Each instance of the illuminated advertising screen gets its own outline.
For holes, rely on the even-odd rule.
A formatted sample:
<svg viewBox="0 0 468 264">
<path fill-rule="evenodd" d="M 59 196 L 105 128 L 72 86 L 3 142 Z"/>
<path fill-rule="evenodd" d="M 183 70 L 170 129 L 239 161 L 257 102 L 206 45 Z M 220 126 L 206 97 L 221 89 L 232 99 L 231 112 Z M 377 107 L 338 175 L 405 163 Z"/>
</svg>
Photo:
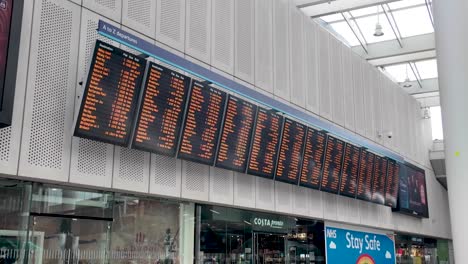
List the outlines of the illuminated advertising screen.
<svg viewBox="0 0 468 264">
<path fill-rule="evenodd" d="M 8 53 L 8 49 L 10 36 L 10 32 L 12 17 L 13 4 L 13 0 L 0 0 L 0 87 L 3 87 L 5 79 L 7 61 Z M 0 95 L 0 99 L 3 97 Z"/>
<path fill-rule="evenodd" d="M 400 181 L 398 205 L 396 211 L 398 211 L 419 217 L 429 217 L 427 197 L 427 191 L 426 186 L 425 173 L 424 169 L 419 168 L 409 163 L 400 164 Z"/>
</svg>

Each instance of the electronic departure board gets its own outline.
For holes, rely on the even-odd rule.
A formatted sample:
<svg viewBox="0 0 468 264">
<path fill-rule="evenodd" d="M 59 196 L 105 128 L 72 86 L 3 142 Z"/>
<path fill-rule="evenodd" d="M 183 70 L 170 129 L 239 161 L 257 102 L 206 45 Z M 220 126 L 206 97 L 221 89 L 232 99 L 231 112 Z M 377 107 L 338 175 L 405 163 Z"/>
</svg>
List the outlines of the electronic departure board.
<svg viewBox="0 0 468 264">
<path fill-rule="evenodd" d="M 132 147 L 142 150 L 175 157 L 186 101 L 189 90 L 190 78 L 172 70 L 154 63 L 150 63 L 148 71 L 146 75 L 146 80 L 141 101 Z"/>
<path fill-rule="evenodd" d="M 358 188 L 356 198 L 368 201 L 371 201 L 372 195 L 372 183 L 374 163 L 375 154 L 372 153 L 366 150 L 362 150 L 360 159 L 360 163 L 358 177 Z"/>
<path fill-rule="evenodd" d="M 303 158 L 303 162 L 300 177 L 300 185 L 303 186 L 318 189 L 320 188 L 321 180 L 321 175 L 322 171 L 326 140 L 327 136 L 325 132 L 321 131 L 308 127 L 305 143 L 305 146 Z"/>
<path fill-rule="evenodd" d="M 130 138 L 140 90 L 146 63 L 144 59 L 100 41 L 97 41 L 91 63 L 89 75 L 85 88 L 76 125 L 74 135 L 80 137 L 87 138 L 123 146 L 128 146 Z"/>
<path fill-rule="evenodd" d="M 257 113 L 256 121 L 250 153 L 249 163 L 247 173 L 250 174 L 267 178 L 273 179 L 275 170 L 278 153 L 278 145 L 279 147 L 283 117 L 275 112 L 259 107 Z"/>
<path fill-rule="evenodd" d="M 184 126 L 182 132 L 178 156 L 179 158 L 210 165 L 214 164 L 216 149 L 220 133 L 220 129 L 224 111 L 226 99 L 226 93 L 220 90 L 203 84 L 193 79 L 191 88 L 188 106 L 186 108 L 186 112 Z"/>
<path fill-rule="evenodd" d="M 322 175 L 321 186 L 321 190 L 323 191 L 337 194 L 339 192 L 339 188 L 341 172 L 345 142 L 332 136 L 328 135 L 327 139 L 323 169 Z"/>
<path fill-rule="evenodd" d="M 302 124 L 286 118 L 283 125 L 277 168 L 276 169 L 275 180 L 294 184 L 298 184 L 300 171 L 302 164 L 302 158 L 307 127 Z"/>
<path fill-rule="evenodd" d="M 384 204 L 385 202 L 385 187 L 387 171 L 387 159 L 384 157 L 377 156 L 375 157 L 374 168 L 373 178 L 372 191 L 372 202 L 380 204 Z"/>
<path fill-rule="evenodd" d="M 252 138 L 252 134 L 257 108 L 257 106 L 234 96 L 230 95 L 228 99 L 219 146 L 215 166 L 222 168 L 244 173 L 246 171 L 247 163 L 248 153 Z"/>
<path fill-rule="evenodd" d="M 389 158 L 388 162 L 387 177 L 385 192 L 385 204 L 393 208 L 396 208 L 397 204 L 397 200 L 399 183 L 399 165 L 395 162 L 397 161 L 391 160 Z"/>
<path fill-rule="evenodd" d="M 354 198 L 356 194 L 359 165 L 361 149 L 360 147 L 353 145 L 349 143 L 346 143 L 344 156 L 343 160 L 343 164 L 341 180 L 340 185 L 340 195 Z"/>
</svg>

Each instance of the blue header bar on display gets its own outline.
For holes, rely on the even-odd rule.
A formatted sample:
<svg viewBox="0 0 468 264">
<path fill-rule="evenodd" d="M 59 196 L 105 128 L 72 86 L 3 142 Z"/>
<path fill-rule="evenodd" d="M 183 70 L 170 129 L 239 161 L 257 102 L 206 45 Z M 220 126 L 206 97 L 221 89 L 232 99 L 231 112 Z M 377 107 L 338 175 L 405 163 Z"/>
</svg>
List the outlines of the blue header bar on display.
<svg viewBox="0 0 468 264">
<path fill-rule="evenodd" d="M 380 154 L 396 160 L 400 162 L 405 162 L 402 157 L 366 139 L 329 122 L 321 120 L 314 116 L 265 95 L 203 67 L 192 62 L 182 57 L 168 51 L 112 25 L 100 20 L 98 28 L 98 33 L 115 41 L 177 68 L 190 74 L 211 82 L 227 90 L 254 101 L 262 105 L 276 110 L 307 124 L 327 131 L 332 134 L 356 144 L 360 145 Z"/>
</svg>

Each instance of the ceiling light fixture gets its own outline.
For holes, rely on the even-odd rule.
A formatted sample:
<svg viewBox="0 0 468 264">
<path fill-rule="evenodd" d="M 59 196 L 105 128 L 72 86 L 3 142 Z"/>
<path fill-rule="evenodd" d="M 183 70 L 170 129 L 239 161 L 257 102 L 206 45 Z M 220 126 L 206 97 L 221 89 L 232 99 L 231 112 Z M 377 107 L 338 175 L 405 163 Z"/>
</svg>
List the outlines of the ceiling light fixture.
<svg viewBox="0 0 468 264">
<path fill-rule="evenodd" d="M 406 64 L 406 77 L 404 82 L 403 85 L 404 88 L 408 88 L 412 87 L 412 85 L 409 78 L 408 71 L 408 64 Z"/>
<path fill-rule="evenodd" d="M 384 34 L 382 26 L 380 23 L 379 16 L 380 12 L 379 14 L 379 4 L 377 7 L 377 22 L 375 28 L 374 36 L 379 37 L 383 36 Z"/>
</svg>

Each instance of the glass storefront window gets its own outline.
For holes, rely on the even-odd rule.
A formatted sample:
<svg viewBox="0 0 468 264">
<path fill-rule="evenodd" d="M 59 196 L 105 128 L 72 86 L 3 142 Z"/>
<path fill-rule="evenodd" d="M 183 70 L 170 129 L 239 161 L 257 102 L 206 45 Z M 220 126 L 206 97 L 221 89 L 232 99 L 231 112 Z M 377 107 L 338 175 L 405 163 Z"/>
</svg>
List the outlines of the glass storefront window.
<svg viewBox="0 0 468 264">
<path fill-rule="evenodd" d="M 396 235 L 396 250 L 397 264 L 444 264 L 448 263 L 448 245 L 447 241 L 441 240 L 437 240 L 430 238 L 426 238 L 418 237 L 407 235 Z"/>
<path fill-rule="evenodd" d="M 299 219 L 292 217 L 214 206 L 198 205 L 197 210 L 197 222 L 196 257 L 199 263 L 234 263 L 238 264 L 257 263 L 293 263 L 298 264 L 325 263 L 324 250 L 324 226 L 321 222 Z"/>
</svg>

